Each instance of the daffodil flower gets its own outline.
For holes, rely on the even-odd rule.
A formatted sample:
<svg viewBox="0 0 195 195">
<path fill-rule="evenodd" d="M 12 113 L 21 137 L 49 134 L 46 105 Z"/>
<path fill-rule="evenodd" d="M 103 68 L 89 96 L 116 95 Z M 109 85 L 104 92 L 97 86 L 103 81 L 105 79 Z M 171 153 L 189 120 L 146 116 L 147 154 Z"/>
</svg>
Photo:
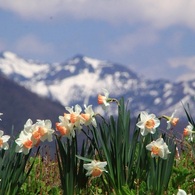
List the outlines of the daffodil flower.
<svg viewBox="0 0 195 195">
<path fill-rule="evenodd" d="M 16 144 L 15 152 L 20 153 L 22 153 L 22 151 L 25 155 L 29 153 L 30 149 L 33 148 L 34 144 L 33 146 L 33 142 L 31 138 L 32 138 L 32 133 L 28 132 L 28 133 L 25 131 L 21 131 L 21 133 L 20 133 L 18 138 L 15 141 L 17 145 Z"/>
<path fill-rule="evenodd" d="M 28 119 L 24 125 L 24 129 L 20 132 L 19 136 L 15 141 L 17 145 L 16 144 L 15 152 L 20 153 L 24 153 L 25 155 L 29 153 L 30 149 L 34 147 L 34 144 L 32 138 L 32 129 L 34 125 L 33 124 L 33 123 L 31 119 Z"/>
<path fill-rule="evenodd" d="M 81 105 L 76 104 L 78 105 L 75 105 L 75 107 L 65 107 L 66 109 L 69 113 L 65 113 L 64 116 L 66 118 L 74 125 L 74 127 L 80 130 L 82 128 L 81 125 L 81 120 L 80 122 L 81 118 L 80 116 L 82 109 L 80 106 Z"/>
<path fill-rule="evenodd" d="M 193 141 L 193 133 L 195 133 L 195 131 L 193 131 L 194 127 L 193 126 L 189 121 L 188 124 L 186 127 L 185 129 L 184 127 L 183 136 L 186 137 L 188 136 L 189 137 L 189 141 Z"/>
<path fill-rule="evenodd" d="M 116 102 L 119 106 L 119 104 L 118 100 L 114 98 L 110 98 L 109 95 L 109 94 L 108 90 L 104 89 L 102 89 L 104 94 L 104 95 L 99 94 L 97 100 L 98 100 L 98 104 L 100 104 L 104 110 L 106 110 L 110 104 L 110 102 Z"/>
<path fill-rule="evenodd" d="M 58 121 L 56 124 L 56 128 L 58 132 L 59 131 L 62 136 L 69 136 L 70 134 L 70 133 L 69 129 L 65 126 L 61 125 Z"/>
<path fill-rule="evenodd" d="M 84 104 L 85 110 L 84 109 L 85 113 L 81 113 L 81 116 L 83 120 L 83 124 L 86 125 L 92 124 L 94 127 L 97 127 L 96 119 L 95 118 L 95 114 L 92 108 L 92 105 L 87 106 L 85 105 Z"/>
<path fill-rule="evenodd" d="M 182 189 L 178 189 L 177 195 L 187 195 L 187 193 Z"/>
<path fill-rule="evenodd" d="M 75 136 L 74 124 L 70 122 L 68 118 L 63 116 L 59 116 L 59 122 L 56 123 L 56 130 L 60 132 L 61 135 L 69 138 L 70 140 L 72 137 L 76 137 Z"/>
<path fill-rule="evenodd" d="M 9 144 L 7 143 L 10 138 L 10 136 L 8 135 L 3 135 L 4 133 L 1 129 L 0 131 L 0 149 L 8 150 L 9 148 Z"/>
<path fill-rule="evenodd" d="M 158 156 L 163 159 L 167 159 L 168 155 L 169 154 L 171 153 L 168 148 L 167 144 L 164 142 L 163 138 L 159 138 L 155 141 L 152 141 L 151 143 L 146 146 L 146 149 L 150 151 L 151 151 L 151 156 L 154 157 L 158 157 Z"/>
<path fill-rule="evenodd" d="M 93 178 L 98 177 L 100 177 L 101 176 L 103 172 L 107 172 L 105 168 L 104 168 L 107 164 L 106 160 L 105 162 L 95 161 L 97 160 L 92 160 L 91 163 L 85 164 L 83 166 L 87 171 L 86 176 L 90 176 L 90 174 Z"/>
<path fill-rule="evenodd" d="M 75 131 L 76 129 L 80 130 L 82 129 L 82 125 L 87 125 L 92 124 L 95 128 L 97 125 L 95 118 L 95 114 L 92 108 L 92 104 L 88 106 L 84 105 L 85 108 L 84 113 L 81 113 L 82 111 L 81 107 L 78 104 L 74 106 L 76 107 L 66 107 L 66 110 L 70 113 L 64 113 L 64 116 L 59 116 L 59 122 L 56 123 L 56 130 L 59 131 L 62 136 L 65 136 L 69 138 L 70 139 L 73 137 L 75 137 Z"/>
<path fill-rule="evenodd" d="M 104 94 L 104 95 L 99 94 L 98 97 L 98 104 L 102 105 L 102 107 L 105 111 L 106 109 L 110 104 L 111 103 L 109 103 L 111 99 L 109 97 L 109 93 L 106 89 L 102 89 Z"/>
<path fill-rule="evenodd" d="M 45 142 L 43 141 L 48 140 L 50 143 L 53 139 L 52 135 L 53 137 L 54 130 L 52 128 L 52 124 L 50 120 L 36 120 L 38 121 L 34 124 L 34 128 L 32 128 L 32 136 L 36 141 L 34 142 L 38 142 L 40 141 Z"/>
<path fill-rule="evenodd" d="M 33 126 L 33 121 L 30 119 L 28 119 L 24 125 L 24 131 L 28 132 L 27 133 L 31 131 L 34 125 Z"/>
<path fill-rule="evenodd" d="M 148 114 L 147 112 L 143 111 L 140 114 L 140 121 L 135 125 L 140 128 L 140 132 L 142 136 L 146 136 L 149 133 L 154 134 L 156 132 L 156 128 L 160 125 L 160 120 L 153 114 Z"/>
<path fill-rule="evenodd" d="M 179 118 L 174 117 L 176 112 L 176 109 L 169 118 L 169 116 L 167 116 L 163 115 L 163 119 L 164 117 L 167 121 L 167 130 L 171 128 L 171 125 L 176 126 L 179 120 Z"/>
</svg>

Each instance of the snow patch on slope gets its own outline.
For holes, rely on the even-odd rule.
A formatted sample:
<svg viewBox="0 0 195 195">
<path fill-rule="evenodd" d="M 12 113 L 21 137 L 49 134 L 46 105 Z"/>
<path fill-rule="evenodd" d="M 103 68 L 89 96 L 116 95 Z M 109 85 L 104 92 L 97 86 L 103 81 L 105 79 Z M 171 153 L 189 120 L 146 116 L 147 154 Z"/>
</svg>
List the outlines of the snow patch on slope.
<svg viewBox="0 0 195 195">
<path fill-rule="evenodd" d="M 17 74 L 27 79 L 31 78 L 42 71 L 44 71 L 48 69 L 48 64 L 38 64 L 31 62 L 29 62 L 21 58 L 20 58 L 16 55 L 10 52 L 4 52 L 3 55 L 4 58 L 0 58 L 0 68 L 3 73 L 8 76 L 13 74 Z"/>
</svg>

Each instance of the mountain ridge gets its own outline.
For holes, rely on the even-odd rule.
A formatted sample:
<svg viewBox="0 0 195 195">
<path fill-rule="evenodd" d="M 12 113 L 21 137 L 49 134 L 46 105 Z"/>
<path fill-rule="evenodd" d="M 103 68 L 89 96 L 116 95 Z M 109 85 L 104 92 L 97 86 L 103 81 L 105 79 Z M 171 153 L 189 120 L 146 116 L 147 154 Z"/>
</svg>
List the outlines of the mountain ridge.
<svg viewBox="0 0 195 195">
<path fill-rule="evenodd" d="M 134 116 L 138 116 L 139 112 L 144 110 L 150 112 L 160 115 L 164 114 L 169 115 L 176 109 L 179 116 L 184 113 L 182 105 L 183 104 L 191 103 L 192 109 L 195 109 L 194 103 L 195 89 L 195 80 L 175 82 L 163 79 L 155 80 L 146 79 L 131 70 L 131 69 L 117 63 L 91 58 L 83 55 L 76 55 L 64 62 L 60 63 L 46 64 L 48 63 L 38 63 L 32 60 L 31 61 L 25 60 L 12 53 L 8 52 L 0 55 L 0 71 L 9 79 L 14 81 L 32 92 L 57 102 L 64 106 L 71 106 L 77 103 L 82 105 L 85 104 L 91 104 L 95 105 L 95 110 L 101 112 L 100 107 L 97 106 L 97 94 L 100 93 L 102 88 L 106 88 L 110 92 L 110 96 L 117 98 L 123 97 L 128 101 Z M 23 65 L 23 69 L 19 68 Z"/>
</svg>

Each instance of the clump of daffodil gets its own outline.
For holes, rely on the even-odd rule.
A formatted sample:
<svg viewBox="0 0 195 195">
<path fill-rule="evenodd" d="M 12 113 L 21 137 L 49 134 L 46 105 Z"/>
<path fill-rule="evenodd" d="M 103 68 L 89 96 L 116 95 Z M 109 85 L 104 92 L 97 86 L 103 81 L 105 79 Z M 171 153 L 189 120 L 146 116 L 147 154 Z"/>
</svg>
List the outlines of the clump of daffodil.
<svg viewBox="0 0 195 195">
<path fill-rule="evenodd" d="M 24 125 L 24 129 L 20 132 L 19 136 L 15 141 L 17 145 L 15 151 L 18 153 L 24 153 L 25 155 L 29 153 L 29 152 L 34 146 L 38 146 L 40 142 L 44 142 L 46 140 L 50 141 L 49 142 L 53 141 L 52 134 L 53 136 L 54 131 L 52 128 L 52 124 L 50 120 L 37 120 L 36 123 L 33 124 L 33 123 L 31 119 L 28 119 Z"/>
<path fill-rule="evenodd" d="M 56 122 L 56 129 L 59 133 L 60 131 L 61 136 L 64 136 L 70 139 L 75 137 L 76 134 L 75 133 L 76 130 L 81 130 L 84 124 L 86 126 L 92 124 L 95 128 L 97 125 L 95 117 L 96 115 L 93 110 L 91 105 L 88 106 L 84 105 L 84 112 L 82 112 L 82 110 L 81 106 L 77 104 L 73 107 L 66 107 L 66 110 L 69 112 L 64 113 L 64 116 L 59 116 L 59 122 Z"/>
</svg>

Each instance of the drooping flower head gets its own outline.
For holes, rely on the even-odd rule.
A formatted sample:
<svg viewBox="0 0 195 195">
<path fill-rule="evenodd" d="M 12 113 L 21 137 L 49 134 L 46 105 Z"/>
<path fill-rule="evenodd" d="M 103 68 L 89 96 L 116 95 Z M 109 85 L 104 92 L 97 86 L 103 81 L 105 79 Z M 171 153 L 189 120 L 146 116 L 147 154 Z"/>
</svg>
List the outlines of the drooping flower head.
<svg viewBox="0 0 195 195">
<path fill-rule="evenodd" d="M 97 160 L 92 160 L 91 163 L 85 164 L 83 166 L 87 171 L 86 176 L 92 176 L 93 178 L 98 177 L 100 177 L 101 176 L 103 172 L 107 172 L 105 168 L 104 168 L 107 164 L 106 160 L 105 162 L 95 161 Z"/>
<path fill-rule="evenodd" d="M 187 195 L 187 193 L 182 189 L 178 189 L 177 195 Z"/>
<path fill-rule="evenodd" d="M 183 134 L 184 137 L 188 137 L 189 141 L 193 141 L 193 135 L 195 132 L 194 130 L 193 132 L 194 127 L 193 126 L 189 121 L 188 124 L 184 129 Z"/>
<path fill-rule="evenodd" d="M 167 120 L 167 130 L 171 129 L 171 126 L 176 126 L 178 124 L 179 120 L 179 118 L 175 117 L 176 109 L 172 114 L 171 116 L 162 115 L 164 116 L 161 116 Z"/>
<path fill-rule="evenodd" d="M 119 104 L 118 100 L 114 98 L 110 98 L 109 96 L 109 92 L 105 89 L 102 89 L 104 94 L 104 95 L 99 94 L 98 97 L 98 104 L 100 104 L 104 110 L 106 110 L 110 104 L 110 102 L 116 102 L 119 106 Z"/>
<path fill-rule="evenodd" d="M 148 134 L 149 133 L 154 134 L 156 132 L 156 128 L 160 125 L 160 120 L 153 114 L 148 114 L 147 112 L 143 111 L 140 114 L 140 121 L 135 125 L 140 128 L 140 132 L 142 136 L 144 136 Z"/>
<path fill-rule="evenodd" d="M 163 159 L 167 159 L 168 155 L 169 154 L 171 153 L 168 148 L 167 144 L 164 142 L 163 138 L 159 138 L 155 141 L 152 141 L 151 143 L 146 146 L 146 149 L 150 151 L 151 151 L 151 156 L 154 157 L 159 157 Z"/>
<path fill-rule="evenodd" d="M 105 109 L 110 105 L 109 101 L 110 103 L 109 93 L 106 89 L 102 89 L 104 94 L 104 95 L 99 94 L 98 97 L 98 104 L 102 105 L 103 109 Z"/>
<path fill-rule="evenodd" d="M 1 129 L 0 132 L 0 151 L 1 149 L 8 150 L 9 148 L 9 144 L 7 143 L 10 138 L 10 136 L 8 135 L 4 135 L 4 133 Z"/>
</svg>

